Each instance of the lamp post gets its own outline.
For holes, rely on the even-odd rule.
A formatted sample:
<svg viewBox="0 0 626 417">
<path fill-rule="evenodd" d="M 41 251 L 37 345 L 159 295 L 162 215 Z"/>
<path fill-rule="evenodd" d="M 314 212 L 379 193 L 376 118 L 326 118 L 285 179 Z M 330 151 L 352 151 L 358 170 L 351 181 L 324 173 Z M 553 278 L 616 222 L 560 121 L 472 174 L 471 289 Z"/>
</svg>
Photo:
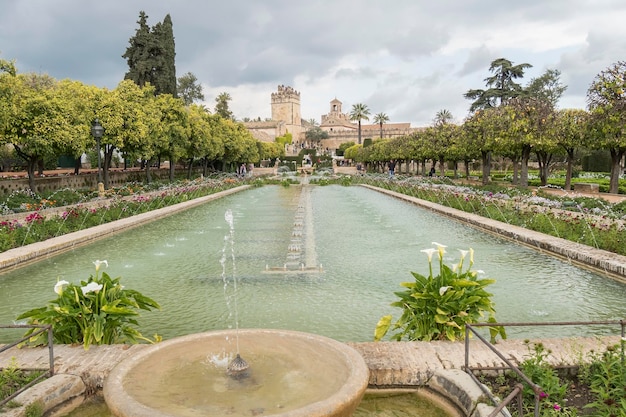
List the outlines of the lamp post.
<svg viewBox="0 0 626 417">
<path fill-rule="evenodd" d="M 101 162 L 100 141 L 104 133 L 104 129 L 101 125 L 98 119 L 95 119 L 92 125 L 91 130 L 92 135 L 96 141 L 97 160 L 98 168 L 98 180 L 99 188 L 102 183 Z"/>
</svg>

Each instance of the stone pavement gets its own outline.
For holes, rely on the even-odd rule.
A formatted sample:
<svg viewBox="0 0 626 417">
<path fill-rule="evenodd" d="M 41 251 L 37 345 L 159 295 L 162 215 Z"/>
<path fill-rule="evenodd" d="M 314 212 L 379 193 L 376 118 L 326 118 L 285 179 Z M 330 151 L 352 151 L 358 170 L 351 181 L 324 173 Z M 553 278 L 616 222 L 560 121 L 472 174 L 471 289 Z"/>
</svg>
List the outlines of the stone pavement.
<svg viewBox="0 0 626 417">
<path fill-rule="evenodd" d="M 435 371 L 447 369 L 463 369 L 465 359 L 465 342 L 434 341 L 430 342 L 418 342 L 367 342 L 363 343 L 349 342 L 347 344 L 357 350 L 364 358 L 370 370 L 370 385 L 377 387 L 423 386 Z M 123 359 L 149 346 L 144 344 L 136 345 L 114 345 L 92 346 L 86 351 L 82 346 L 54 345 L 55 373 L 75 375 L 81 377 L 89 389 L 101 389 L 104 381 L 113 367 Z M 551 353 L 548 359 L 554 366 L 576 366 L 591 352 L 603 352 L 607 347 L 620 343 L 620 336 L 609 336 L 605 337 L 580 337 L 531 340 L 531 343 L 542 343 Z M 48 348 L 13 348 L 0 354 L 0 367 L 7 366 L 13 357 L 21 367 L 48 367 Z M 505 366 L 504 362 L 485 345 L 479 341 L 472 339 L 469 345 L 469 366 L 474 367 L 500 367 Z M 495 346 L 506 358 L 517 365 L 529 356 L 529 349 L 522 339 L 506 339 L 498 342 Z"/>
</svg>

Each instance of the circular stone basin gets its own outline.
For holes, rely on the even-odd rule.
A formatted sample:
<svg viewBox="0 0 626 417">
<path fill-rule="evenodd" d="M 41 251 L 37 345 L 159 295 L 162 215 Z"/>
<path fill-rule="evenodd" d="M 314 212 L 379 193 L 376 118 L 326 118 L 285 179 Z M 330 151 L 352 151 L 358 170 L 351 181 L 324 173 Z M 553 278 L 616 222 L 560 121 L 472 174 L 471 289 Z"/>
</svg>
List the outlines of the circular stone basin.
<svg viewBox="0 0 626 417">
<path fill-rule="evenodd" d="M 369 370 L 361 355 L 351 347 L 329 338 L 307 333 L 283 330 L 239 329 L 193 334 L 168 340 L 148 347 L 122 361 L 112 370 L 105 383 L 103 395 L 112 414 L 122 417 L 263 416 L 295 417 L 300 416 L 350 416 L 359 404 L 368 385 Z M 241 356 L 250 366 L 243 375 L 229 376 L 226 368 L 239 350 Z"/>
</svg>

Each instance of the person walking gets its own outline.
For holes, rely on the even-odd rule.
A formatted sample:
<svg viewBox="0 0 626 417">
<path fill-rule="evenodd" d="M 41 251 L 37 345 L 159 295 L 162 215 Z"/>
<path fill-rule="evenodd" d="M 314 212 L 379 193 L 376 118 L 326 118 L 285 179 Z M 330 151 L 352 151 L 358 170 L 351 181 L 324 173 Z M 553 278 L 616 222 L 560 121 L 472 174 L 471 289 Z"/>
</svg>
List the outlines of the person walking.
<svg viewBox="0 0 626 417">
<path fill-rule="evenodd" d="M 396 162 L 393 159 L 389 161 L 388 166 L 389 178 L 391 179 L 394 177 L 395 169 Z"/>
</svg>

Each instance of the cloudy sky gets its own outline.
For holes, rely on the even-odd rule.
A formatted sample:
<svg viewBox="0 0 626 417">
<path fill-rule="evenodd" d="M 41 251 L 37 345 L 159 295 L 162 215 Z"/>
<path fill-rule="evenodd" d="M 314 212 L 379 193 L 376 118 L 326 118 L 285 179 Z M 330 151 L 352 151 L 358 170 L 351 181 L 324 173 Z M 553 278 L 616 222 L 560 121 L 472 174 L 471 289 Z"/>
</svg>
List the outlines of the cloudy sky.
<svg viewBox="0 0 626 417">
<path fill-rule="evenodd" d="M 521 81 L 523 85 L 549 68 L 561 71 L 561 82 L 568 86 L 559 107 L 585 108 L 585 92 L 596 75 L 613 63 L 626 59 L 626 0 L 407 0 L 226 0 L 0 0 L 0 58 L 16 61 L 18 71 L 46 73 L 58 79 L 69 78 L 100 87 L 114 88 L 128 69 L 123 55 L 136 29 L 139 12 L 145 10 L 151 27 L 170 14 L 174 25 L 177 76 L 191 71 L 203 86 L 207 107 L 213 109 L 218 93 L 227 92 L 232 96 L 231 108 L 237 118 L 270 117 L 270 95 L 280 84 L 289 85 L 301 92 L 302 118 L 319 120 L 329 111 L 331 99 L 341 99 L 346 114 L 355 103 L 367 104 L 372 114 L 385 112 L 392 122 L 411 122 L 413 126 L 430 125 L 438 110 L 448 109 L 459 123 L 467 114 L 470 102 L 462 97 L 468 89 L 484 88 L 490 62 L 498 58 L 534 65 Z"/>
</svg>

